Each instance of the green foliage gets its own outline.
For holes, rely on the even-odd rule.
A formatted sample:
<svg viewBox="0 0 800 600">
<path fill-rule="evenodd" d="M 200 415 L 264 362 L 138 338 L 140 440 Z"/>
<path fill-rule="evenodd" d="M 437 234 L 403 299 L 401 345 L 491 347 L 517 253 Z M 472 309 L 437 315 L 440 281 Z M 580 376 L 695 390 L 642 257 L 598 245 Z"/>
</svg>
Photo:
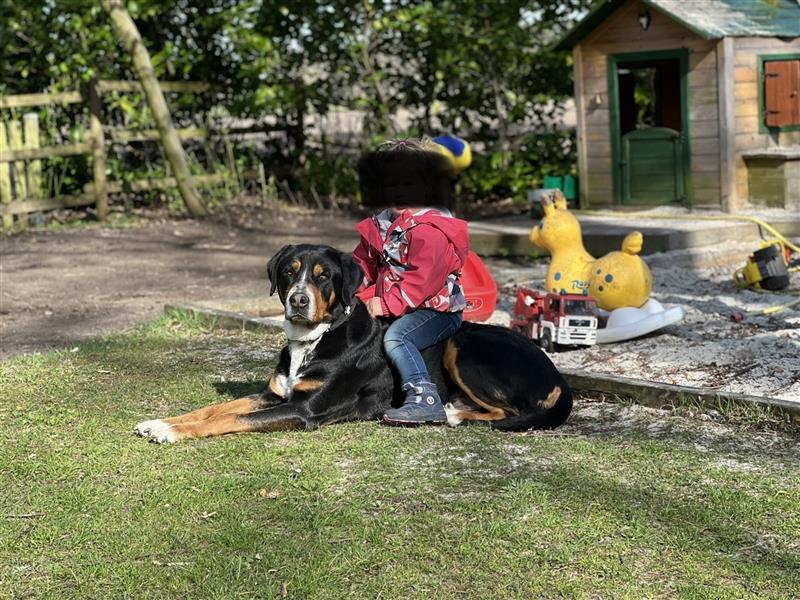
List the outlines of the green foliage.
<svg viewBox="0 0 800 600">
<path fill-rule="evenodd" d="M 312 189 L 318 194 L 332 197 L 343 195 L 351 196 L 355 195 L 358 187 L 354 158 L 344 154 L 310 154 L 296 174 L 296 182 L 301 191 L 311 193 Z"/>
<path fill-rule="evenodd" d="M 526 197 L 527 191 L 542 187 L 543 177 L 549 175 L 574 174 L 574 136 L 570 131 L 544 134 L 528 134 L 516 140 L 515 149 L 508 153 L 496 151 L 489 154 L 473 153 L 473 165 L 463 173 L 460 180 L 461 190 L 466 200 L 473 200 L 510 197 L 521 201 Z"/>
<path fill-rule="evenodd" d="M 214 92 L 196 97 L 190 107 L 197 112 L 224 105 L 231 116 L 269 118 L 286 136 L 274 158 L 292 169 L 291 184 L 346 192 L 353 189 L 352 167 L 346 167 L 342 155 L 309 134 L 310 117 L 341 109 L 363 111 L 363 128 L 353 141 L 352 153 L 369 146 L 375 138 L 399 135 L 395 117 L 401 112 L 411 119 L 401 127 L 432 135 L 446 131 L 464 137 L 476 145 L 476 163 L 463 186 L 471 196 L 519 196 L 548 171 L 568 172 L 572 164 L 571 145 L 551 130 L 572 87 L 569 56 L 549 50 L 552 42 L 584 12 L 592 0 L 510 0 L 482 4 L 468 0 L 380 0 L 373 2 L 349 0 L 183 0 L 171 4 L 158 0 L 127 2 L 160 78 L 201 80 L 214 84 Z M 28 3 L 0 0 L 0 51 L 5 63 L 0 75 L 0 93 L 38 92 L 47 89 L 70 89 L 93 78 L 132 79 L 129 56 L 118 47 L 100 5 L 92 0 L 50 0 Z M 137 125 L 147 117 L 126 94 L 113 97 L 111 109 Z M 530 132 L 549 132 L 532 139 Z"/>
</svg>

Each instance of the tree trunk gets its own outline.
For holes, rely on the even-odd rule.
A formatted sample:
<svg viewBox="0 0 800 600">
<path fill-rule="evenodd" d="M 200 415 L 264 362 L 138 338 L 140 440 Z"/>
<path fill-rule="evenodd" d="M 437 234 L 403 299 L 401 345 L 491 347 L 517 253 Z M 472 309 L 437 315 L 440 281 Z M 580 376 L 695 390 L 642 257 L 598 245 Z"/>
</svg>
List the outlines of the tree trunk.
<svg viewBox="0 0 800 600">
<path fill-rule="evenodd" d="M 136 25 L 130 16 L 122 0 L 100 0 L 104 10 L 109 14 L 113 29 L 126 50 L 131 54 L 135 68 L 160 135 L 164 151 L 174 172 L 181 195 L 189 212 L 194 216 L 202 216 L 206 213 L 194 184 L 181 143 L 173 126 L 167 104 L 154 72 L 149 54 L 143 43 Z"/>
</svg>

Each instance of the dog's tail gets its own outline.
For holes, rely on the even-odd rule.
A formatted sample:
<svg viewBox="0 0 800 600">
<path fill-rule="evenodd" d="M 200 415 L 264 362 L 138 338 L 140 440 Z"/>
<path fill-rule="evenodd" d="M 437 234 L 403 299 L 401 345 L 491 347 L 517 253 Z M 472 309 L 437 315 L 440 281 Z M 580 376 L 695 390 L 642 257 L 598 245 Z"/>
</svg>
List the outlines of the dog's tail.
<svg viewBox="0 0 800 600">
<path fill-rule="evenodd" d="M 570 414 L 573 406 L 572 392 L 567 384 L 565 382 L 557 387 L 547 398 L 536 403 L 537 409 L 532 412 L 528 412 L 515 416 L 491 422 L 491 428 L 502 431 L 523 431 L 531 429 L 553 429 L 564 423 Z"/>
</svg>

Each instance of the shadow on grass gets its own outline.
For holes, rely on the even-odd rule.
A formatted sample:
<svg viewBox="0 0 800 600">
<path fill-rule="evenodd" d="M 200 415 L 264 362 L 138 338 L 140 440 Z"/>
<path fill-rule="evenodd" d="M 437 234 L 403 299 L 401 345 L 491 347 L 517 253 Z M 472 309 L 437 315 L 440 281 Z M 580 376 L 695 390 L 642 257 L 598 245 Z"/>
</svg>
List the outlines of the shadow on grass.
<svg viewBox="0 0 800 600">
<path fill-rule="evenodd" d="M 259 394 L 265 391 L 266 383 L 258 381 L 227 381 L 225 382 L 216 382 L 214 386 L 218 394 L 234 398 L 238 398 L 255 394 Z"/>
<path fill-rule="evenodd" d="M 800 566 L 800 557 L 786 538 L 776 539 L 773 528 L 765 527 L 756 514 L 758 500 L 751 496 L 742 499 L 739 505 L 731 501 L 734 496 L 741 497 L 730 489 L 727 495 L 724 489 L 718 488 L 722 493 L 714 500 L 714 490 L 685 482 L 691 490 L 677 493 L 673 485 L 668 489 L 660 489 L 657 483 L 647 486 L 617 481 L 613 478 L 587 472 L 583 467 L 571 468 L 558 468 L 537 478 L 546 485 L 565 503 L 572 506 L 593 506 L 605 513 L 615 513 L 621 523 L 642 519 L 658 535 L 672 540 L 675 548 L 687 555 L 699 550 L 713 557 L 716 562 L 728 562 L 728 568 L 735 569 L 738 563 L 770 570 L 770 576 L 796 577 Z M 775 511 L 763 509 L 763 514 L 766 518 Z M 652 544 L 660 545 L 656 539 Z"/>
<path fill-rule="evenodd" d="M 620 554 L 632 560 L 627 569 L 635 569 L 637 554 L 655 558 L 654 571 L 641 583 L 644 597 L 652 586 L 668 589 L 746 586 L 748 598 L 763 595 L 777 598 L 772 592 L 795 582 L 800 562 L 786 534 L 777 537 L 773 526 L 763 523 L 774 511 L 757 507 L 757 500 L 751 497 L 739 503 L 724 495 L 717 497 L 705 486 L 689 489 L 674 480 L 663 487 L 654 480 L 635 485 L 586 470 L 586 465 L 560 465 L 548 473 L 531 473 L 527 465 L 490 481 L 480 480 L 481 498 L 466 515 L 444 503 L 439 506 L 429 490 L 390 484 L 386 487 L 353 489 L 347 496 L 319 493 L 312 500 L 294 500 L 288 490 L 281 504 L 251 503 L 240 508 L 250 516 L 232 531 L 202 533 L 196 542 L 221 554 L 265 546 L 265 538 L 271 540 L 270 562 L 289 565 L 283 573 L 301 595 L 315 596 L 331 586 L 346 590 L 368 572 L 391 581 L 392 573 L 378 574 L 390 563 L 400 572 L 405 566 L 404 560 L 385 558 L 405 547 L 420 543 L 430 571 L 449 568 L 451 561 L 477 568 L 469 548 L 478 536 L 503 536 L 506 550 L 499 550 L 492 539 L 485 540 L 496 564 L 505 563 L 504 570 L 524 576 L 531 563 L 560 564 L 580 569 L 576 551 L 592 554 L 592 542 L 619 548 Z M 545 487 L 551 500 L 537 510 L 560 513 L 564 528 L 555 521 L 552 541 L 537 543 L 536 556 L 519 562 L 517 553 L 524 547 L 530 553 L 529 531 L 514 516 L 525 509 L 523 500 L 513 492 L 521 486 Z M 596 515 L 611 515 L 612 521 L 605 531 L 596 529 Z M 404 476 L 401 470 L 390 470 L 379 476 L 387 483 Z M 308 563 L 316 565 L 309 576 L 297 562 L 297 556 L 305 556 Z M 598 548 L 596 561 L 609 560 L 607 548 Z M 459 522 L 473 523 L 469 528 L 451 526 L 452 516 Z M 329 585 L 317 582 L 321 571 L 331 578 Z M 343 565 L 355 561 L 359 570 L 349 572 Z M 585 585 L 594 585 L 592 572 L 587 571 Z M 362 464 L 361 468 L 372 472 L 377 466 Z M 302 504 L 302 510 L 292 510 L 293 503 Z M 339 543 L 326 543 L 328 538 L 344 540 Z M 596 563 L 591 569 L 606 569 Z M 698 570 L 707 574 L 698 580 Z M 442 512 L 442 521 L 433 515 Z"/>
</svg>

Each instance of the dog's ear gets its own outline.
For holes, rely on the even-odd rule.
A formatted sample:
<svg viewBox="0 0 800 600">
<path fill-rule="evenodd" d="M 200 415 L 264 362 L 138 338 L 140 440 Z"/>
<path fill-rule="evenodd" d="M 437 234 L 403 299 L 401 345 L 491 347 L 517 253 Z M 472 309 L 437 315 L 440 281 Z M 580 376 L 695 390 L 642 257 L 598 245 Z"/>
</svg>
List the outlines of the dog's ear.
<svg viewBox="0 0 800 600">
<path fill-rule="evenodd" d="M 278 278 L 278 269 L 281 262 L 296 247 L 293 245 L 286 245 L 279 250 L 269 261 L 267 267 L 267 275 L 271 284 L 269 292 L 270 296 L 274 294 L 276 290 Z"/>
<path fill-rule="evenodd" d="M 349 306 L 353 296 L 362 282 L 364 277 L 363 270 L 350 253 L 343 253 L 340 253 L 340 262 L 342 273 L 342 283 L 341 296 L 342 302 L 345 306 Z"/>
</svg>

